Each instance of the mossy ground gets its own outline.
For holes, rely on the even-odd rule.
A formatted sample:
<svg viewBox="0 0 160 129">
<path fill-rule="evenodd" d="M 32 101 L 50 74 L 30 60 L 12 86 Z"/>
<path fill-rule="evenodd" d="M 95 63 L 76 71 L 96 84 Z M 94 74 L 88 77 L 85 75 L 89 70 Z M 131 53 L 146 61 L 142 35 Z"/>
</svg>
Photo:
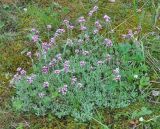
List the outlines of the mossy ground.
<svg viewBox="0 0 160 129">
<path fill-rule="evenodd" d="M 25 50 L 26 47 L 30 46 L 25 37 L 29 29 L 36 27 L 43 30 L 45 26 L 51 22 L 53 17 L 52 13 L 54 13 L 54 16 L 59 19 L 53 24 L 55 29 L 60 25 L 59 22 L 60 20 L 65 18 L 74 19 L 82 15 L 86 15 L 86 13 L 94 4 L 98 4 L 100 10 L 96 17 L 100 17 L 105 13 L 112 18 L 113 26 L 117 41 L 122 41 L 121 35 L 127 33 L 128 29 L 132 29 L 137 27 L 138 25 L 142 25 L 142 35 L 146 34 L 153 31 L 159 33 L 156 27 L 160 25 L 160 21 L 155 19 L 156 13 L 156 9 L 151 1 L 143 0 L 139 3 L 134 5 L 133 1 L 127 0 L 117 0 L 116 3 L 110 3 L 105 0 L 101 0 L 97 3 L 91 2 L 92 0 L 88 1 L 84 0 L 57 0 L 53 2 L 52 0 L 37 0 L 31 3 L 24 0 L 15 4 L 18 4 L 14 9 L 15 13 L 8 11 L 8 17 L 13 16 L 12 18 L 16 20 L 16 25 L 11 19 L 9 23 L 5 21 L 8 19 L 5 17 L 1 20 L 6 25 L 2 28 L 0 28 L 3 32 L 1 32 L 2 35 L 11 31 L 5 28 L 14 28 L 14 32 L 17 35 L 13 38 L 9 38 L 11 35 L 0 40 L 0 128 L 5 129 L 20 127 L 25 128 L 38 129 L 42 128 L 43 129 L 89 129 L 91 128 L 96 129 L 102 129 L 103 127 L 98 122 L 94 121 L 87 123 L 82 123 L 75 121 L 71 118 L 58 119 L 50 114 L 50 115 L 43 117 L 38 117 L 28 114 L 17 114 L 12 111 L 10 105 L 10 99 L 13 93 L 14 93 L 14 89 L 9 87 L 9 81 L 12 75 L 14 74 L 17 67 L 21 66 L 26 69 L 30 69 L 30 63 L 27 57 L 23 54 L 20 53 Z M 143 107 L 147 107 L 148 109 L 152 110 L 152 114 L 144 117 L 145 119 L 149 119 L 160 114 L 159 104 L 154 104 L 147 101 L 138 101 L 137 103 L 131 104 L 128 108 L 114 110 L 112 109 L 101 110 L 97 111 L 96 118 L 98 120 L 114 129 L 122 129 L 129 128 L 130 124 L 132 120 L 130 116 L 135 110 L 139 110 Z M 158 56 L 159 52 L 159 48 L 153 44 L 149 44 L 149 49 L 151 53 L 155 58 L 159 59 L 160 55 Z M 160 127 L 158 120 L 154 122 L 152 121 L 147 123 L 138 127 L 140 128 L 148 127 L 155 129 Z M 159 40 L 152 36 L 146 43 L 152 41 L 157 42 L 157 45 L 160 45 Z M 18 7 L 25 7 L 29 9 L 27 13 L 19 11 Z M 151 74 L 155 80 L 160 76 L 158 72 L 152 72 Z M 11 7 L 16 5 L 9 2 L 9 5 L 7 1 L 7 8 L 11 8 Z M 37 8 L 42 12 L 46 12 L 43 14 L 34 11 L 37 9 Z M 6 10 L 3 3 L 1 10 Z M 160 87 L 159 83 L 152 87 Z M 52 2 L 54 9 L 50 8 Z M 35 12 L 36 18 L 31 12 Z M 154 2 L 157 3 L 159 2 L 155 0 Z"/>
</svg>

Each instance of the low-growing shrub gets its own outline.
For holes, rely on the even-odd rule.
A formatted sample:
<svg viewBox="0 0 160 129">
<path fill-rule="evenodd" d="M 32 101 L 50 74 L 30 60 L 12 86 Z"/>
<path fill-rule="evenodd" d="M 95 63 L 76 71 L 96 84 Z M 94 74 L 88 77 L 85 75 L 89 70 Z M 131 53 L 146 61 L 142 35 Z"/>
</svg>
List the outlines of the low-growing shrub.
<svg viewBox="0 0 160 129">
<path fill-rule="evenodd" d="M 36 54 L 32 54 L 32 52 L 28 52 L 27 55 L 32 61 L 32 65 L 33 73 L 29 75 L 26 72 L 23 68 L 17 68 L 17 72 L 12 80 L 15 85 L 16 93 L 12 100 L 14 110 L 34 113 L 37 115 L 45 115 L 50 112 L 59 117 L 67 116 L 71 116 L 78 120 L 84 121 L 89 120 L 93 117 L 94 111 L 95 109 L 108 107 L 113 108 L 123 108 L 136 101 L 138 97 L 143 96 L 143 90 L 149 83 L 149 79 L 146 74 L 147 70 L 147 66 L 145 64 L 145 59 L 143 51 L 143 47 L 141 44 L 126 40 L 129 43 L 117 43 L 114 39 L 113 34 L 108 34 L 105 30 L 107 26 L 108 29 L 111 24 L 111 18 L 105 14 L 104 21 L 100 21 L 96 20 L 94 25 L 90 23 L 94 19 L 92 15 L 97 11 L 98 7 L 96 6 L 89 12 L 87 20 L 83 17 L 79 18 L 75 27 L 68 20 L 64 20 L 63 24 L 66 29 L 59 29 L 54 33 L 53 37 L 49 38 L 47 43 L 42 41 L 37 30 L 33 29 L 31 32 L 30 37 L 33 42 L 33 45 L 36 45 L 38 50 Z M 132 33 L 130 30 L 127 35 L 123 35 L 124 38 L 132 39 L 138 33 Z M 67 33 L 68 38 L 64 41 L 63 33 Z M 46 26 L 50 34 L 51 25 Z M 78 34 L 72 34 L 75 29 Z M 36 55 L 37 60 L 34 60 L 35 56 Z"/>
</svg>

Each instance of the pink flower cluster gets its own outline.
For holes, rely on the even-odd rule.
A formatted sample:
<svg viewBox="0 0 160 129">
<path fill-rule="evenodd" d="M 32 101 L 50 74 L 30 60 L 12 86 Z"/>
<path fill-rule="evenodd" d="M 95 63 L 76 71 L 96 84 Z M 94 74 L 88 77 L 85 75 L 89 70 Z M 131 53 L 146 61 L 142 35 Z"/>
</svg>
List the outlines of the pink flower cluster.
<svg viewBox="0 0 160 129">
<path fill-rule="evenodd" d="M 74 85 L 77 81 L 77 79 L 74 75 L 71 79 L 71 84 Z"/>
<path fill-rule="evenodd" d="M 88 14 L 90 17 L 94 14 L 93 13 L 97 12 L 98 8 L 98 6 L 94 6 L 93 8 Z"/>
<path fill-rule="evenodd" d="M 106 23 L 110 22 L 111 19 L 108 15 L 104 15 L 103 19 L 104 18 L 106 22 Z"/>
<path fill-rule="evenodd" d="M 18 67 L 17 70 L 17 72 L 13 77 L 12 81 L 15 82 L 19 82 L 17 81 L 21 80 L 22 77 L 26 76 L 26 71 L 20 67 Z"/>
<path fill-rule="evenodd" d="M 123 34 L 122 37 L 124 39 L 131 39 L 133 35 L 133 34 L 132 30 L 128 30 L 128 34 Z"/>
<path fill-rule="evenodd" d="M 39 34 L 39 31 L 34 28 L 33 29 L 32 27 L 31 32 L 35 34 Z"/>
<path fill-rule="evenodd" d="M 78 21 L 79 23 L 83 23 L 87 21 L 85 19 L 82 15 L 81 17 L 79 17 Z"/>
<path fill-rule="evenodd" d="M 55 38 L 53 36 L 50 40 L 50 44 L 53 45 L 55 42 Z"/>
<path fill-rule="evenodd" d="M 59 88 L 59 92 L 63 95 L 65 95 L 67 93 L 68 87 L 67 85 L 62 86 L 64 87 Z"/>
<path fill-rule="evenodd" d="M 50 62 L 49 65 L 49 67 L 52 67 L 56 65 L 57 61 L 54 57 Z"/>
<path fill-rule="evenodd" d="M 80 61 L 80 66 L 83 67 L 87 64 L 86 63 L 85 61 Z"/>
<path fill-rule="evenodd" d="M 142 31 L 142 27 L 140 26 L 139 26 L 135 29 L 134 33 L 131 29 L 128 30 L 128 34 L 123 34 L 122 37 L 124 39 L 131 39 L 134 35 L 138 34 Z"/>
<path fill-rule="evenodd" d="M 72 30 L 74 29 L 74 26 L 70 24 L 71 23 L 67 20 L 65 20 L 62 22 L 66 25 L 67 29 Z"/>
<path fill-rule="evenodd" d="M 32 75 L 27 77 L 27 82 L 30 84 L 32 84 L 36 76 L 37 75 L 32 74 Z"/>
<path fill-rule="evenodd" d="M 46 54 L 51 47 L 51 44 L 46 43 L 48 42 L 43 42 L 42 45 L 42 49 L 45 54 Z"/>
<path fill-rule="evenodd" d="M 70 66 L 70 62 L 69 61 L 65 61 L 64 64 L 64 72 L 68 73 L 69 71 Z"/>
<path fill-rule="evenodd" d="M 112 47 L 113 45 L 113 44 L 111 40 L 106 38 L 104 41 L 104 44 L 108 47 Z"/>
<path fill-rule="evenodd" d="M 61 73 L 61 70 L 54 70 L 54 73 L 58 75 Z"/>
<path fill-rule="evenodd" d="M 93 34 L 97 34 L 99 31 L 100 30 L 102 29 L 102 26 L 99 21 L 96 21 L 95 23 L 96 29 L 94 29 Z"/>
<path fill-rule="evenodd" d="M 80 30 L 83 31 L 87 30 L 87 27 L 83 25 L 81 25 Z"/>
<path fill-rule="evenodd" d="M 95 25 L 98 30 L 102 29 L 102 26 L 98 20 L 97 22 L 96 20 Z"/>
<path fill-rule="evenodd" d="M 104 62 L 100 60 L 101 61 L 97 61 L 97 65 L 102 65 Z"/>
<path fill-rule="evenodd" d="M 44 82 L 43 85 L 44 88 L 48 88 L 49 86 L 49 82 Z"/>
<path fill-rule="evenodd" d="M 54 35 L 54 37 L 58 37 L 64 33 L 65 33 L 65 30 L 63 29 L 57 29 L 57 30 Z"/>
<path fill-rule="evenodd" d="M 40 35 L 36 34 L 32 36 L 32 40 L 33 42 L 37 42 L 39 40 L 39 36 Z"/>
<path fill-rule="evenodd" d="M 47 66 L 43 66 L 42 69 L 42 73 L 47 74 L 49 71 L 49 67 Z"/>
<path fill-rule="evenodd" d="M 112 80 L 119 81 L 121 80 L 121 76 L 119 70 L 119 68 L 116 68 L 114 71 L 113 69 L 114 79 Z"/>
<path fill-rule="evenodd" d="M 34 35 L 32 37 L 32 41 L 34 42 L 38 42 L 39 38 L 39 34 L 38 30 L 37 30 L 34 28 L 32 28 L 31 31 Z"/>
<path fill-rule="evenodd" d="M 86 21 L 84 17 L 82 16 L 78 19 L 78 23 L 80 23 L 80 30 L 83 31 L 87 30 L 87 28 L 84 24 Z"/>
<path fill-rule="evenodd" d="M 25 76 L 26 75 L 26 71 L 20 67 L 17 68 L 17 74 L 18 72 L 21 76 Z"/>
</svg>

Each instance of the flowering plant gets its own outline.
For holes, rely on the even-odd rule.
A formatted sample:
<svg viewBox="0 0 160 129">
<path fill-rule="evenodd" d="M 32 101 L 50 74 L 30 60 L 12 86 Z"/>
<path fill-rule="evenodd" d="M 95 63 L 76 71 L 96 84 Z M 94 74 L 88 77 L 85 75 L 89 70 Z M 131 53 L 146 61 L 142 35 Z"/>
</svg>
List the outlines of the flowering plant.
<svg viewBox="0 0 160 129">
<path fill-rule="evenodd" d="M 96 108 L 102 108 L 106 107 L 117 108 L 121 108 L 127 106 L 137 100 L 137 97 L 141 95 L 139 91 L 139 82 L 141 77 L 146 76 L 147 68 L 145 64 L 145 58 L 141 49 L 137 47 L 134 43 L 117 44 L 114 40 L 111 35 L 107 36 L 100 30 L 105 30 L 105 26 L 110 26 L 111 22 L 111 18 L 104 14 L 104 21 L 97 20 L 91 26 L 88 22 L 99 9 L 96 5 L 89 13 L 89 18 L 81 17 L 77 20 L 77 26 L 73 26 L 68 20 L 64 20 L 63 24 L 66 29 L 58 29 L 50 39 L 46 42 L 43 42 L 37 30 L 32 28 L 31 41 L 37 46 L 37 50 L 36 54 L 37 60 L 33 60 L 34 55 L 30 51 L 26 55 L 31 59 L 32 63 L 33 73 L 29 76 L 24 69 L 18 67 L 17 72 L 12 81 L 15 85 L 16 93 L 12 100 L 14 108 L 19 111 L 32 112 L 38 115 L 46 115 L 49 111 L 59 117 L 69 115 L 75 118 L 83 121 L 90 120 L 92 117 Z M 73 29 L 77 29 L 79 33 L 77 36 L 73 36 L 72 33 Z M 61 37 L 66 33 L 68 33 L 66 41 Z M 48 25 L 47 28 L 50 30 L 52 26 Z"/>
</svg>

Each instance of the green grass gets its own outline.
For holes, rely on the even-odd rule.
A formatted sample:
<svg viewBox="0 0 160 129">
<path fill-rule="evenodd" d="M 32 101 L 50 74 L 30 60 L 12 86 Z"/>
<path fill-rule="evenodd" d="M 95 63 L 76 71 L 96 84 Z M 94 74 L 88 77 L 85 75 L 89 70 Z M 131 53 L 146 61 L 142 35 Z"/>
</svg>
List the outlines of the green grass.
<svg viewBox="0 0 160 129">
<path fill-rule="evenodd" d="M 9 5 L 0 5 L 0 13 L 4 15 L 2 15 L 0 21 L 0 89 L 0 128 L 4 129 L 15 128 L 23 128 L 40 129 L 38 128 L 48 129 L 52 128 L 59 129 L 59 128 L 74 129 L 78 128 L 83 129 L 93 128 L 94 129 L 102 128 L 103 129 L 106 124 L 109 128 L 122 129 L 128 128 L 132 120 L 131 116 L 134 111 L 140 111 L 142 107 L 145 107 L 153 112 L 149 115 L 145 115 L 143 119 L 152 120 L 145 123 L 138 126 L 139 129 L 146 127 L 156 129 L 160 128 L 160 118 L 157 118 L 157 120 L 152 119 L 160 115 L 160 110 L 159 108 L 160 104 L 153 102 L 158 98 L 154 98 L 150 95 L 148 100 L 144 102 L 140 101 L 137 102 L 124 109 L 119 109 L 115 110 L 107 109 L 104 111 L 98 110 L 94 118 L 97 119 L 87 123 L 80 123 L 75 121 L 71 118 L 58 119 L 51 115 L 42 118 L 38 118 L 30 114 L 22 114 L 20 115 L 12 112 L 10 105 L 10 99 L 15 90 L 9 87 L 9 80 L 16 69 L 19 65 L 29 68 L 30 64 L 23 54 L 18 54 L 22 52 L 28 44 L 24 44 L 27 31 L 33 27 L 36 27 L 43 30 L 47 24 L 52 23 L 56 28 L 60 25 L 59 21 L 65 17 L 74 19 L 81 15 L 85 15 L 85 11 L 87 11 L 91 8 L 93 3 L 89 3 L 84 0 L 78 1 L 79 0 L 65 1 L 59 0 L 55 1 L 60 4 L 53 3 L 50 7 L 50 1 L 42 0 L 38 0 L 34 3 L 18 3 Z M 158 18 L 159 9 L 158 0 L 141 0 L 141 3 L 137 3 L 137 0 L 132 1 L 128 0 L 117 0 L 116 3 L 109 3 L 104 0 L 99 0 L 98 4 L 100 8 L 100 13 L 96 16 L 101 18 L 101 14 L 105 13 L 109 15 L 113 20 L 115 33 L 117 34 L 116 39 L 121 42 L 121 34 L 126 33 L 128 29 L 136 28 L 138 25 L 142 25 L 141 41 L 142 41 L 147 51 L 145 51 L 148 59 L 147 63 L 150 65 L 151 69 L 150 75 L 154 82 L 152 86 L 151 85 L 151 90 L 157 88 L 159 89 L 160 65 L 160 50 L 159 46 L 160 46 L 159 38 L 160 29 L 158 28 L 160 24 Z M 19 7 L 23 8 L 27 7 L 29 12 L 19 11 Z M 59 19 L 54 22 L 55 17 Z M 153 103 L 149 102 L 150 98 Z M 142 8 L 137 12 L 136 10 Z M 148 34 L 152 32 L 155 34 Z M 52 10 L 54 13 L 53 15 Z"/>
</svg>

